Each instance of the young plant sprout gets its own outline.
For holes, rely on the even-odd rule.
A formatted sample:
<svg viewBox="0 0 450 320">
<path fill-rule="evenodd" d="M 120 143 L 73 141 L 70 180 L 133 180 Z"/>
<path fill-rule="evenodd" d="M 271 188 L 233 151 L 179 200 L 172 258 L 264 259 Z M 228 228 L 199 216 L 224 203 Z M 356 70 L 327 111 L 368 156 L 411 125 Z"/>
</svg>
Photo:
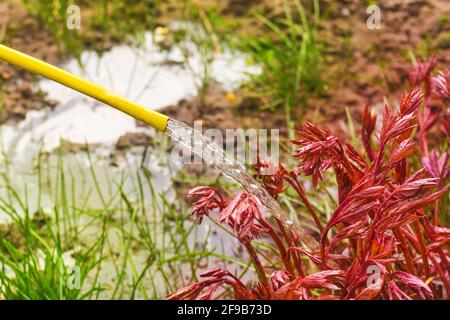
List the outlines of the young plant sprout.
<svg viewBox="0 0 450 320">
<path fill-rule="evenodd" d="M 214 211 L 217 222 L 229 228 L 246 250 L 255 268 L 259 280 L 248 285 L 229 271 L 217 267 L 200 275 L 204 280 L 190 285 L 168 296 L 169 299 L 213 299 L 230 286 L 235 299 L 444 299 L 450 295 L 450 271 L 449 254 L 450 230 L 440 223 L 449 214 L 439 201 L 448 196 L 448 145 L 449 121 L 446 107 L 449 97 L 450 79 L 448 71 L 432 75 L 437 62 L 432 58 L 418 64 L 410 73 L 409 79 L 413 88 L 401 96 L 397 112 L 385 105 L 380 128 L 376 124 L 377 119 L 366 106 L 362 119 L 361 138 L 365 154 L 358 151 L 356 147 L 342 142 L 328 130 L 307 122 L 297 130 L 298 138 L 291 142 L 299 147 L 293 152 L 299 167 L 290 170 L 280 164 L 271 176 L 261 176 L 258 171 L 272 164 L 259 162 L 255 167 L 256 177 L 276 200 L 291 188 L 297 193 L 315 224 L 320 246 L 317 250 L 308 250 L 300 246 L 299 236 L 294 229 L 288 229 L 277 217 L 265 218 L 261 211 L 259 201 L 251 194 L 242 192 L 230 200 L 217 189 L 204 186 L 194 187 L 187 195 L 195 199 L 193 214 L 198 224 Z M 325 174 L 331 169 L 334 173 L 338 191 L 338 204 L 328 220 L 312 205 L 299 180 L 299 176 L 311 176 L 314 188 L 325 181 Z M 254 241 L 257 237 L 274 245 L 277 251 L 270 267 L 263 264 L 262 253 L 255 248 Z M 438 148 L 431 150 L 428 138 L 433 129 L 440 130 L 447 141 L 443 152 Z M 431 103 L 439 103 L 440 109 L 431 108 Z M 442 128 L 435 126 L 441 119 Z"/>
</svg>

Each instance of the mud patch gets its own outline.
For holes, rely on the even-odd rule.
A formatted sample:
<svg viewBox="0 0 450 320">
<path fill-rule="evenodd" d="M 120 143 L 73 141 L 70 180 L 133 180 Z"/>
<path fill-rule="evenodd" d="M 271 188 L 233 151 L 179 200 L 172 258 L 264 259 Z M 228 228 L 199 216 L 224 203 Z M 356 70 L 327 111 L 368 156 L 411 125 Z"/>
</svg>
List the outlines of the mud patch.
<svg viewBox="0 0 450 320">
<path fill-rule="evenodd" d="M 14 2 L 4 2 L 0 4 L 0 40 L 6 44 L 18 50 L 44 60 L 50 63 L 57 63 L 61 57 L 57 46 L 52 39 L 50 32 L 47 27 L 41 24 L 34 18 L 25 11 L 23 7 Z M 0 97 L 0 124 L 10 120 L 20 120 L 24 118 L 28 110 L 41 109 L 47 106 L 53 107 L 57 102 L 47 98 L 45 93 L 40 90 L 34 84 L 35 76 L 19 68 L 14 67 L 0 61 L 0 88 L 4 92 Z"/>
<path fill-rule="evenodd" d="M 450 61 L 450 21 L 450 2 L 442 0 L 431 1 L 413 0 L 376 1 L 381 9 L 381 30 L 367 28 L 367 5 L 362 1 L 329 1 L 320 1 L 320 6 L 323 16 L 317 39 L 326 45 L 325 60 L 327 67 L 323 75 L 327 88 L 317 97 L 310 97 L 306 104 L 296 107 L 308 110 L 303 118 L 300 112 L 293 115 L 299 123 L 307 120 L 322 124 L 330 129 L 343 140 L 348 139 L 346 109 L 348 109 L 354 121 L 359 122 L 364 106 L 368 103 L 375 106 L 383 103 L 385 98 L 394 106 L 402 90 L 407 87 L 407 74 L 412 65 L 411 54 L 421 57 L 435 55 L 441 68 L 447 66 Z M 259 110 L 264 101 L 252 100 L 253 93 L 242 90 L 235 92 L 238 101 L 232 103 L 226 100 L 226 93 L 213 88 L 206 93 L 204 106 L 198 99 L 183 102 L 163 110 L 178 119 L 191 123 L 197 119 L 203 120 L 206 127 L 223 128 L 249 127 L 264 128 L 286 128 L 284 113 L 281 107 L 272 113 Z M 283 1 L 238 1 L 230 0 L 221 2 L 215 9 L 223 15 L 231 19 L 239 17 L 236 34 L 258 35 L 267 31 L 263 25 L 254 21 L 252 14 L 256 11 L 262 12 L 271 19 L 284 18 Z M 205 9 L 214 5 L 211 1 L 193 1 Z M 285 134 L 286 130 L 280 130 L 281 134 Z M 245 107 L 250 100 L 250 107 Z"/>
</svg>

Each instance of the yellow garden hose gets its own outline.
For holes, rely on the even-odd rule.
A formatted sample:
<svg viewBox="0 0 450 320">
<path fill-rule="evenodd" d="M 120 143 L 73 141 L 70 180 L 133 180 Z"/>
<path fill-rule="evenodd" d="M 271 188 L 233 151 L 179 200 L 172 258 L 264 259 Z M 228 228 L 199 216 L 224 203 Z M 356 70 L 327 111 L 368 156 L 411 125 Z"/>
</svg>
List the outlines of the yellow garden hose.
<svg viewBox="0 0 450 320">
<path fill-rule="evenodd" d="M 161 132 L 165 131 L 169 119 L 167 116 L 130 101 L 115 94 L 98 85 L 70 73 L 40 60 L 0 44 L 0 59 L 20 67 L 34 73 L 59 83 L 91 97 L 107 104 L 153 127 Z"/>
</svg>

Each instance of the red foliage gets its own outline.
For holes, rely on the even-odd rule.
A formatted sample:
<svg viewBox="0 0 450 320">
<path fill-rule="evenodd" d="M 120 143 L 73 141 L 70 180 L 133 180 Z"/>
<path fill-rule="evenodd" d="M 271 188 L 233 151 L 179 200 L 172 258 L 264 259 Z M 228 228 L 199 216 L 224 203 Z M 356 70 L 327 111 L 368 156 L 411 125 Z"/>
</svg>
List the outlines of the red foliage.
<svg viewBox="0 0 450 320">
<path fill-rule="evenodd" d="M 286 189 L 285 185 L 286 171 L 282 165 L 275 165 L 270 162 L 265 162 L 261 161 L 258 156 L 257 163 L 252 166 L 256 173 L 255 178 L 261 179 L 263 185 L 267 190 L 271 196 L 277 199 L 279 194 L 283 193 Z"/>
<path fill-rule="evenodd" d="M 195 197 L 199 199 L 193 203 L 194 209 L 192 213 L 196 218 L 196 221 L 199 225 L 202 221 L 204 216 L 208 216 L 210 211 L 217 209 L 222 210 L 226 205 L 225 201 L 222 195 L 218 192 L 214 188 L 205 186 L 199 186 L 191 189 L 188 193 L 188 197 Z"/>
<path fill-rule="evenodd" d="M 233 229 L 238 239 L 246 240 L 250 240 L 258 237 L 261 232 L 267 231 L 264 227 L 267 223 L 264 216 L 258 206 L 258 200 L 253 195 L 246 193 L 240 193 L 221 211 L 217 219 L 219 222 L 227 224 Z"/>
<path fill-rule="evenodd" d="M 286 227 L 282 222 L 274 218 L 277 228 L 271 225 L 264 216 L 258 201 L 252 194 L 240 193 L 228 205 L 218 191 L 209 187 L 196 187 L 188 193 L 199 198 L 194 204 L 194 213 L 198 222 L 213 209 L 219 210 L 217 221 L 229 226 L 247 250 L 259 277 L 259 282 L 252 286 L 243 283 L 227 270 L 216 269 L 200 275 L 207 279 L 187 287 L 169 296 L 170 299 L 210 299 L 222 285 L 231 285 L 236 299 L 444 299 L 450 296 L 450 266 L 449 259 L 450 229 L 441 225 L 439 199 L 448 194 L 448 178 L 450 174 L 447 152 L 428 151 L 427 134 L 442 115 L 443 130 L 448 136 L 449 124 L 446 108 L 431 111 L 430 100 L 438 100 L 445 106 L 449 97 L 449 71 L 431 76 L 437 61 L 433 58 L 416 65 L 409 75 L 410 83 L 416 87 L 402 95 L 397 113 L 385 106 L 380 129 L 376 130 L 376 118 L 366 106 L 362 121 L 362 141 L 367 157 L 362 156 L 353 146 L 343 144 L 329 130 L 307 123 L 297 130 L 298 138 L 293 143 L 299 147 L 293 154 L 299 162 L 298 171 L 259 162 L 254 166 L 256 176 L 273 196 L 277 197 L 290 186 L 298 195 L 316 224 L 320 239 L 319 248 L 303 248 L 295 229 Z M 301 186 L 299 175 L 311 176 L 315 188 L 324 178 L 324 172 L 330 169 L 335 172 L 338 194 L 338 204 L 328 221 L 323 221 Z M 267 267 L 263 266 L 251 241 L 264 232 L 279 251 L 279 267 L 267 277 Z M 261 175 L 261 169 L 273 169 L 273 176 Z M 417 155 L 423 167 L 414 171 Z M 424 84 L 423 93 L 418 89 Z M 305 258 L 312 263 L 304 263 Z"/>
<path fill-rule="evenodd" d="M 437 97 L 448 99 L 450 99 L 450 71 L 448 70 L 444 72 L 440 72 L 437 76 L 432 78 L 433 90 L 433 95 Z"/>
</svg>

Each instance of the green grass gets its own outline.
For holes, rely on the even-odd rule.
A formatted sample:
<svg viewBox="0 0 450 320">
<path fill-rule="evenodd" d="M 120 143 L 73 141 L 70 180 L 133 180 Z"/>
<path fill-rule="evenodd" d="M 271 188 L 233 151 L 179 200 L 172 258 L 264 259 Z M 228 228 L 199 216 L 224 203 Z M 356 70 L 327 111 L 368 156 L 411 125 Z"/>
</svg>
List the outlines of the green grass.
<svg viewBox="0 0 450 320">
<path fill-rule="evenodd" d="M 189 40 L 195 43 L 202 58 L 202 72 L 193 75 L 197 79 L 200 100 L 204 97 L 211 83 L 210 64 L 216 54 L 227 47 L 235 48 L 249 55 L 249 62 L 261 66 L 262 72 L 258 75 L 249 75 L 250 79 L 248 85 L 250 93 L 264 98 L 265 104 L 261 107 L 272 111 L 283 107 L 287 120 L 288 128 L 292 129 L 294 121 L 293 115 L 300 120 L 305 110 L 308 98 L 321 92 L 324 88 L 324 83 L 321 75 L 324 63 L 323 58 L 324 47 L 317 40 L 317 33 L 320 21 L 320 9 L 318 0 L 307 1 L 309 5 L 304 7 L 301 0 L 284 0 L 284 17 L 272 20 L 257 11 L 251 18 L 262 26 L 263 34 L 249 35 L 238 31 L 239 25 L 239 19 L 222 16 L 213 8 L 200 8 L 189 1 L 185 3 L 181 19 L 195 23 L 201 32 L 193 33 L 188 30 L 181 30 L 175 34 L 175 45 L 182 45 L 182 40 Z M 180 46 L 181 50 L 188 56 L 189 50 Z"/>
<path fill-rule="evenodd" d="M 118 0 L 110 1 L 104 0 L 79 2 L 70 0 L 21 0 L 27 10 L 49 28 L 52 36 L 62 52 L 68 52 L 79 60 L 82 52 L 87 47 L 101 53 L 111 47 L 111 43 L 118 43 L 125 42 L 128 38 L 133 37 L 139 39 L 143 32 L 154 29 L 155 25 L 154 17 L 157 6 L 163 0 Z M 70 5 L 79 5 L 81 13 L 81 26 L 80 30 L 71 30 L 66 27 L 67 16 L 67 10 Z"/>
<path fill-rule="evenodd" d="M 40 1 L 30 0 L 21 0 L 27 10 L 36 17 L 50 29 L 50 31 L 60 50 L 65 49 L 79 59 L 83 49 L 82 34 L 79 30 L 69 30 L 66 26 L 66 15 L 67 9 L 73 2 L 66 0 L 44 0 Z"/>
<path fill-rule="evenodd" d="M 96 158 L 88 150 L 85 155 L 89 162 L 87 170 L 79 171 L 74 163 L 66 163 L 65 153 L 61 154 L 51 161 L 53 156 L 42 154 L 36 160 L 35 171 L 31 174 L 37 180 L 38 190 L 31 191 L 31 187 L 17 188 L 11 179 L 8 166 L 4 166 L 0 186 L 0 211 L 10 218 L 8 225 L 0 225 L 0 297 L 6 299 L 163 299 L 169 293 L 197 279 L 198 273 L 215 261 L 236 263 L 248 268 L 247 264 L 221 254 L 220 249 L 209 246 L 210 231 L 204 232 L 188 219 L 189 212 L 182 202 L 170 201 L 165 194 L 159 193 L 154 188 L 151 175 L 144 167 L 140 168 L 130 164 L 125 167 L 117 178 L 96 165 Z M 52 205 L 48 207 L 49 194 Z"/>
<path fill-rule="evenodd" d="M 302 118 L 309 98 L 322 91 L 324 87 L 322 76 L 324 47 L 317 40 L 317 32 L 320 22 L 319 0 L 302 1 L 298 0 L 284 0 L 284 17 L 271 20 L 260 12 L 251 17 L 267 30 L 262 34 L 249 36 L 234 32 L 238 26 L 237 19 L 221 16 L 214 7 L 199 6 L 189 1 L 183 2 L 179 20 L 193 22 L 199 30 L 193 32 L 188 28 L 182 28 L 174 34 L 174 45 L 179 47 L 184 54 L 186 67 L 192 69 L 199 94 L 200 101 L 205 104 L 205 98 L 212 81 L 211 74 L 211 63 L 217 53 L 227 46 L 235 47 L 251 55 L 251 62 L 262 66 L 261 75 L 250 75 L 251 79 L 249 86 L 253 93 L 264 98 L 265 103 L 263 107 L 272 110 L 283 108 L 286 115 L 288 129 L 292 129 L 295 121 Z M 127 37 L 132 36 L 138 40 L 144 31 L 155 29 L 155 10 L 161 0 L 131 1 L 126 2 L 122 0 L 110 1 L 103 0 L 94 2 L 83 3 L 80 10 L 91 13 L 83 16 L 82 31 L 68 30 L 65 26 L 66 9 L 73 1 L 63 0 L 22 0 L 30 11 L 49 27 L 57 43 L 64 47 L 78 59 L 85 48 L 85 44 L 89 43 L 100 52 L 109 45 L 107 39 L 122 43 Z M 189 62 L 190 49 L 183 45 L 186 40 L 195 43 L 201 58 L 201 67 L 199 72 L 195 72 Z"/>
<path fill-rule="evenodd" d="M 224 35 L 232 30 L 232 26 L 229 25 L 230 21 L 221 16 L 214 7 L 204 8 L 192 3 L 191 1 L 187 0 L 183 4 L 179 19 L 180 21 L 189 22 L 190 24 L 183 26 L 174 32 L 174 45 L 182 52 L 185 66 L 191 71 L 198 93 L 201 105 L 205 105 L 205 99 L 209 88 L 213 81 L 211 70 L 211 65 L 216 55 L 220 54 L 223 49 L 227 44 Z M 192 54 L 190 44 L 194 44 L 198 52 L 200 68 L 192 64 L 192 62 L 189 58 Z M 196 68 L 200 70 L 195 71 Z"/>
<path fill-rule="evenodd" d="M 308 97 L 312 94 L 319 92 L 323 89 L 323 83 L 321 78 L 322 58 L 323 49 L 316 38 L 320 14 L 318 1 L 313 1 L 313 14 L 308 16 L 302 2 L 298 0 L 290 1 L 285 0 L 284 5 L 284 19 L 271 20 L 258 12 L 255 17 L 267 28 L 267 35 L 259 37 L 244 37 L 241 48 L 252 55 L 253 61 L 262 67 L 262 74 L 253 77 L 251 87 L 261 96 L 269 99 L 265 107 L 272 110 L 278 107 L 283 107 L 286 114 L 288 128 L 292 129 L 293 125 L 292 116 L 294 112 L 298 119 L 303 114 Z M 290 7 L 294 5 L 295 11 Z"/>
</svg>

